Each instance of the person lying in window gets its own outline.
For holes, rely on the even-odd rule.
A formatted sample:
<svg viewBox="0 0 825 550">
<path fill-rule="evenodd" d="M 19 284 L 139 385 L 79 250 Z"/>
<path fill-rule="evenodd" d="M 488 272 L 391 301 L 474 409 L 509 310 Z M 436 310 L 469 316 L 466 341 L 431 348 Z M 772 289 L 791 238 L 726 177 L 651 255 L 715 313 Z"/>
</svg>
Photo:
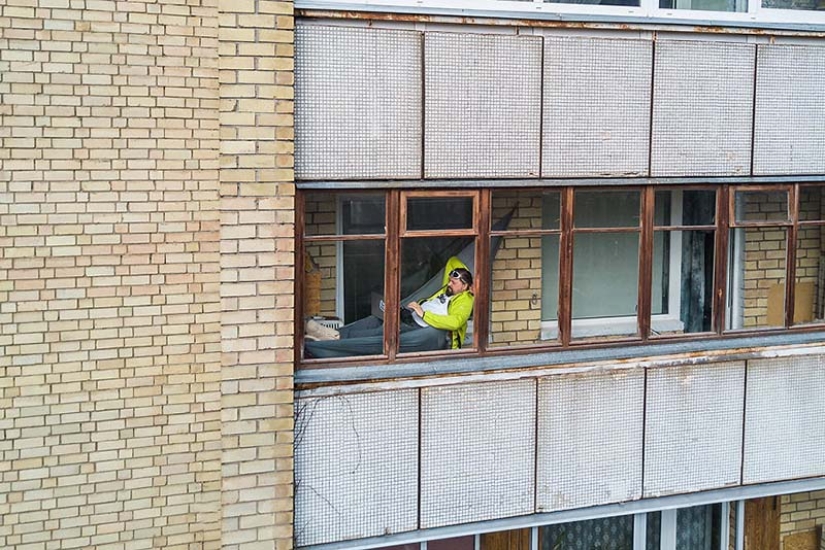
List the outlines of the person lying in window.
<svg viewBox="0 0 825 550">
<path fill-rule="evenodd" d="M 464 264 L 456 257 L 451 257 L 447 262 L 444 272 L 443 286 L 433 295 L 420 303 L 413 301 L 406 306 L 413 312 L 413 321 L 420 327 L 430 327 L 441 330 L 450 331 L 450 344 L 452 349 L 461 348 L 466 336 L 468 321 L 473 309 L 474 297 L 472 290 L 473 276 Z"/>
<path fill-rule="evenodd" d="M 473 309 L 474 297 L 472 292 L 473 276 L 462 261 L 452 256 L 445 266 L 442 286 L 429 298 L 420 302 L 412 302 L 402 308 L 400 330 L 402 334 L 399 351 L 408 352 L 442 349 L 447 347 L 447 333 L 449 333 L 449 346 L 454 349 L 460 348 L 466 336 L 468 321 Z M 343 327 L 338 331 L 325 327 L 313 320 L 307 321 L 306 336 L 310 342 L 308 347 L 313 356 L 339 356 L 357 354 L 382 353 L 383 320 L 374 315 Z M 323 341 L 338 340 L 328 345 Z M 347 340 L 354 344 L 350 347 Z"/>
</svg>

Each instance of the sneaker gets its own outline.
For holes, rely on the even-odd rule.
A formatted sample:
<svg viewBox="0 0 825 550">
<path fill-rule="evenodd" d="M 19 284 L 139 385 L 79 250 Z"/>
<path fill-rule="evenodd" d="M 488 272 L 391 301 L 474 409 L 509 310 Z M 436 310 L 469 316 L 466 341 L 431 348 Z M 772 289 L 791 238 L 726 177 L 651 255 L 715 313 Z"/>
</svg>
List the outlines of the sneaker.
<svg viewBox="0 0 825 550">
<path fill-rule="evenodd" d="M 306 321 L 305 331 L 305 335 L 309 338 L 316 340 L 339 340 L 340 336 L 339 332 L 333 328 L 327 327 L 312 319 Z"/>
</svg>

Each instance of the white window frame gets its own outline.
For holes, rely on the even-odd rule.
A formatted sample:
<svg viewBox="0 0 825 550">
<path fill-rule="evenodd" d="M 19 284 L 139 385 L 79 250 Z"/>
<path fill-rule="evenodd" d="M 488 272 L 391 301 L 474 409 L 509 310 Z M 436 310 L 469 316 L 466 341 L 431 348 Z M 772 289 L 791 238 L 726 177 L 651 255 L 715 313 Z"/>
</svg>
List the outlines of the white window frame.
<svg viewBox="0 0 825 550">
<path fill-rule="evenodd" d="M 657 0 L 640 0 L 640 6 L 612 6 L 606 5 L 553 3 L 534 0 L 528 2 L 505 0 L 297 0 L 294 7 L 302 9 L 344 10 L 466 16 L 471 15 L 506 18 L 562 19 L 574 21 L 572 16 L 579 15 L 583 18 L 614 19 L 619 23 L 624 19 L 649 19 L 651 23 L 666 21 L 688 24 L 717 25 L 744 25 L 758 28 L 762 25 L 780 26 L 785 25 L 790 27 L 803 25 L 807 28 L 825 27 L 825 11 L 763 8 L 760 0 L 741 0 L 747 3 L 746 10 L 739 12 L 659 8 Z"/>
</svg>

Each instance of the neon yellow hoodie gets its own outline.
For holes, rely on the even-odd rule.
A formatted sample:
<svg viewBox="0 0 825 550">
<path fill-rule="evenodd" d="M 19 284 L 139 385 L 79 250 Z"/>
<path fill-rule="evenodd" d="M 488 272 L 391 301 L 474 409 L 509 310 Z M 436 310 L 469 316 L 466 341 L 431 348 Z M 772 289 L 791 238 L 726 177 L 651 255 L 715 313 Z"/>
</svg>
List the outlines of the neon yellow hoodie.
<svg viewBox="0 0 825 550">
<path fill-rule="evenodd" d="M 451 331 L 451 349 L 460 349 L 466 336 L 468 320 L 473 311 L 474 299 L 473 293 L 468 289 L 456 295 L 452 296 L 448 304 L 448 314 L 437 314 L 427 311 L 423 318 L 426 323 L 434 328 Z M 442 285 L 446 286 L 449 281 L 449 273 L 458 268 L 468 269 L 466 265 L 454 256 L 448 260 L 444 270 Z M 446 288 L 442 288 L 422 303 L 432 300 L 445 293 Z"/>
</svg>

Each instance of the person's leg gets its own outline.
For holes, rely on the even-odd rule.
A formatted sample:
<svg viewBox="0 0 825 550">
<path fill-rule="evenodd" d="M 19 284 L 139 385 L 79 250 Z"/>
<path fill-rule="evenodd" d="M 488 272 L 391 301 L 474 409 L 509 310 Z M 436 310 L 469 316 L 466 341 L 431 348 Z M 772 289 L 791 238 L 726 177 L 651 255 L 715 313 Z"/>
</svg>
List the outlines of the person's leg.
<svg viewBox="0 0 825 550">
<path fill-rule="evenodd" d="M 373 336 L 379 336 L 383 334 L 383 321 L 377 317 L 372 315 L 344 326 L 339 329 L 340 339 L 346 339 Z"/>
<path fill-rule="evenodd" d="M 412 327 L 402 324 L 401 335 L 399 342 L 399 352 L 406 353 L 446 349 L 448 345 L 447 337 L 448 331 L 441 330 L 430 327 Z"/>
</svg>

